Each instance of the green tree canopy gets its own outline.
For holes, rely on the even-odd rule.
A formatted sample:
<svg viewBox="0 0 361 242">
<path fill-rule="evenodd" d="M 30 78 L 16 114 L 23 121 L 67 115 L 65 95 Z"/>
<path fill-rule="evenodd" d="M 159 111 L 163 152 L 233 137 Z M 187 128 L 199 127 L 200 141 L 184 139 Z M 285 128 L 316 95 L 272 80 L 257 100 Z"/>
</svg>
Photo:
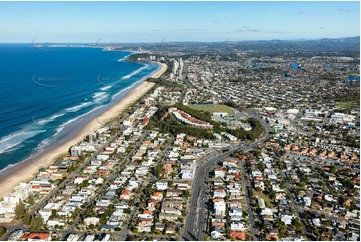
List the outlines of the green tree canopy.
<svg viewBox="0 0 361 242">
<path fill-rule="evenodd" d="M 22 220 L 24 220 L 24 224 L 26 225 L 30 225 L 31 221 L 31 217 L 29 213 L 26 211 L 24 215 L 24 219 Z"/>
<path fill-rule="evenodd" d="M 17 219 L 19 219 L 23 217 L 25 213 L 25 207 L 24 203 L 20 200 L 20 201 L 15 208 L 15 214 Z"/>
<path fill-rule="evenodd" d="M 28 203 L 31 205 L 35 205 L 33 204 L 35 203 L 33 194 L 31 194 L 28 199 Z"/>
<path fill-rule="evenodd" d="M 43 225 L 43 219 L 40 214 L 39 215 L 31 220 L 30 226 L 32 231 L 38 231 L 42 229 Z"/>
</svg>

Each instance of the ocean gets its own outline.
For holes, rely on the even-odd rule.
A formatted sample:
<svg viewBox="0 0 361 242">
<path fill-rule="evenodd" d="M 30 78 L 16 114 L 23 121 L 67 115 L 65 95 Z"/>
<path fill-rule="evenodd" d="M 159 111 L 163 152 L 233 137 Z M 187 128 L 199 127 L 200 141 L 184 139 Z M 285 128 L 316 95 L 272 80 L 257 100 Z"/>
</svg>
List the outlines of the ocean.
<svg viewBox="0 0 361 242">
<path fill-rule="evenodd" d="M 49 147 L 53 146 L 78 130 L 85 123 L 119 100 L 129 91 L 160 67 L 155 63 L 141 63 L 125 62 L 126 57 L 132 52 L 104 51 L 99 48 L 67 48 L 63 47 L 55 48 L 41 48 L 35 47 L 30 44 L 0 44 L 0 170 L 4 171 L 8 167 L 34 155 Z"/>
</svg>

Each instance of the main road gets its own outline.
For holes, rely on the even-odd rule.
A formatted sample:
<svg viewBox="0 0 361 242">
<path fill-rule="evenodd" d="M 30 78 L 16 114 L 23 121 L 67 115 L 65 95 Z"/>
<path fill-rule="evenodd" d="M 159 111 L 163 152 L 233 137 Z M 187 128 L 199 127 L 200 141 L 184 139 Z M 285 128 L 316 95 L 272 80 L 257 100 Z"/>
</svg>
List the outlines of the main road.
<svg viewBox="0 0 361 242">
<path fill-rule="evenodd" d="M 260 138 L 255 141 L 251 143 L 240 143 L 235 146 L 229 150 L 218 155 L 200 164 L 197 168 L 196 173 L 194 176 L 193 185 L 193 189 L 187 217 L 182 238 L 185 240 L 193 241 L 198 240 L 204 240 L 204 234 L 207 221 L 206 216 L 207 214 L 205 208 L 206 199 L 206 194 L 207 184 L 204 182 L 208 180 L 209 173 L 218 161 L 222 160 L 228 157 L 235 152 L 245 150 L 249 150 L 262 143 L 269 138 L 269 128 L 261 118 L 252 111 L 253 112 L 248 113 L 260 120 L 264 127 L 264 131 Z M 251 220 L 252 213 L 249 215 Z M 251 228 L 251 231 L 255 232 Z M 256 237 L 253 235 L 254 239 Z"/>
</svg>

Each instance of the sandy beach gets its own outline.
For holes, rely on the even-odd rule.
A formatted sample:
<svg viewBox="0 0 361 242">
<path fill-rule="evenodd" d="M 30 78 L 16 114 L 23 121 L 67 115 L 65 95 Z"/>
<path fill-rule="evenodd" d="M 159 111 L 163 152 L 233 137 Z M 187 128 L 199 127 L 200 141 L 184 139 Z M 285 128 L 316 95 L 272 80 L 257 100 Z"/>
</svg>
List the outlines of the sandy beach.
<svg viewBox="0 0 361 242">
<path fill-rule="evenodd" d="M 155 83 L 144 81 L 139 85 L 124 96 L 120 101 L 92 120 L 86 125 L 71 139 L 56 147 L 41 154 L 32 160 L 29 160 L 22 162 L 7 169 L 5 174 L 0 174 L 0 198 L 7 193 L 12 192 L 15 186 L 22 182 L 30 181 L 37 173 L 40 168 L 47 167 L 54 163 L 55 159 L 61 155 L 66 154 L 71 146 L 76 144 L 81 141 L 90 133 L 103 126 L 108 121 L 117 116 L 128 107 L 143 96 L 143 95 L 155 85 Z M 167 65 L 159 63 L 161 66 L 154 74 L 149 77 L 153 78 L 158 78 L 166 71 Z"/>
<path fill-rule="evenodd" d="M 163 63 L 157 62 L 157 63 L 161 65 L 158 71 L 151 76 L 151 78 L 159 78 L 167 69 L 167 65 Z"/>
</svg>

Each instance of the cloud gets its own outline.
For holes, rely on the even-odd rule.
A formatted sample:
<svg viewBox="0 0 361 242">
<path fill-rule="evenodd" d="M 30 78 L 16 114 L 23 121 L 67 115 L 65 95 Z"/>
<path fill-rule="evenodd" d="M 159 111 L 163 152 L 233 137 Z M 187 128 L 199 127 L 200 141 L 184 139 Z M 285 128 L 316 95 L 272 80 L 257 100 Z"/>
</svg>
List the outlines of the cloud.
<svg viewBox="0 0 361 242">
<path fill-rule="evenodd" d="M 148 31 L 155 32 L 207 32 L 211 30 L 207 29 L 193 29 L 189 28 L 191 29 L 152 29 Z"/>
<path fill-rule="evenodd" d="M 251 28 L 247 26 L 244 26 L 240 29 L 237 30 L 240 32 L 255 33 L 260 32 L 265 33 L 278 34 L 291 33 L 293 32 L 278 30 L 265 30 L 253 28 Z"/>
<path fill-rule="evenodd" d="M 342 12 L 351 12 L 355 11 L 352 9 L 348 9 L 341 8 L 337 9 L 337 11 Z"/>
<path fill-rule="evenodd" d="M 243 26 L 242 28 L 237 31 L 242 32 L 261 32 L 261 29 L 250 28 L 247 26 Z"/>
<path fill-rule="evenodd" d="M 322 27 L 317 28 L 319 29 L 315 29 L 312 31 L 316 32 L 324 29 L 324 27 L 320 26 Z"/>
<path fill-rule="evenodd" d="M 301 11 L 297 13 L 300 15 L 306 15 L 306 12 Z"/>
</svg>

